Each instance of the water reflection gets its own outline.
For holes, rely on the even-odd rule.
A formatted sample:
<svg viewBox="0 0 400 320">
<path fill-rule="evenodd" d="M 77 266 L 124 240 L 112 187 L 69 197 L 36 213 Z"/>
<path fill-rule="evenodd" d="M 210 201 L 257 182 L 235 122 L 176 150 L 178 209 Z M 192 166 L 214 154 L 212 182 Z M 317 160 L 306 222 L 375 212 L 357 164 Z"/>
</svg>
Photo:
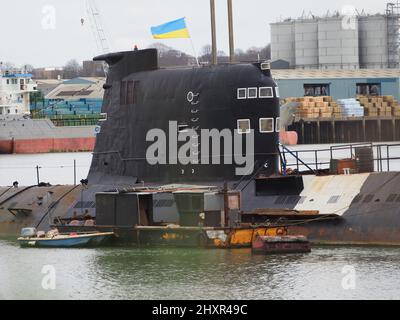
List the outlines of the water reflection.
<svg viewBox="0 0 400 320">
<path fill-rule="evenodd" d="M 400 248 L 314 248 L 311 254 L 273 256 L 269 257 L 252 255 L 250 250 L 210 250 L 154 248 L 113 248 L 90 250 L 85 249 L 71 250 L 20 249 L 14 241 L 0 240 L 0 298 L 16 299 L 188 299 L 363 299 L 398 298 L 400 291 Z M 57 290 L 47 291 L 41 288 L 42 275 L 41 268 L 46 264 L 53 265 L 57 271 Z M 356 271 L 356 289 L 346 291 L 342 286 L 343 268 L 347 265 L 353 266 Z"/>
</svg>

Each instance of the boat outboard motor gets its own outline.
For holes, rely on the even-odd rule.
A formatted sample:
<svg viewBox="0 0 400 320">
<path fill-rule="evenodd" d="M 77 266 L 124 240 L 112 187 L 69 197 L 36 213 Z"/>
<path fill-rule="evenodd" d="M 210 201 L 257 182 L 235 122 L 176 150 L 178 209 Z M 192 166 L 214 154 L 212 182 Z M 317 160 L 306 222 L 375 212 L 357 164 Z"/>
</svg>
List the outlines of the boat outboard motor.
<svg viewBox="0 0 400 320">
<path fill-rule="evenodd" d="M 21 231 L 21 237 L 32 237 L 36 236 L 37 232 L 37 229 L 32 227 L 30 228 L 23 228 Z"/>
</svg>

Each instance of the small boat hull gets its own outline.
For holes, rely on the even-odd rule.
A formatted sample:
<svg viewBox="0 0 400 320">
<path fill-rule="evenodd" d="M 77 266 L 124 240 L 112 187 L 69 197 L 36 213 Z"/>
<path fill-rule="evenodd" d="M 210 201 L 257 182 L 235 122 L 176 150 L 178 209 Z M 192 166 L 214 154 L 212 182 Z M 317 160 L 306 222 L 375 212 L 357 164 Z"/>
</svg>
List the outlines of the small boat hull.
<svg viewBox="0 0 400 320">
<path fill-rule="evenodd" d="M 281 254 L 307 253 L 311 252 L 311 247 L 310 243 L 306 237 L 302 236 L 276 236 L 272 237 L 268 236 L 257 236 L 252 245 L 252 250 L 254 254 L 262 254 L 266 255 Z"/>
<path fill-rule="evenodd" d="M 114 232 L 109 232 L 107 233 L 86 234 L 67 236 L 69 235 L 62 235 L 57 237 L 51 238 L 19 238 L 18 241 L 21 247 L 27 248 L 31 247 L 44 248 L 75 248 L 94 247 L 103 246 L 109 244 L 114 237 Z"/>
</svg>

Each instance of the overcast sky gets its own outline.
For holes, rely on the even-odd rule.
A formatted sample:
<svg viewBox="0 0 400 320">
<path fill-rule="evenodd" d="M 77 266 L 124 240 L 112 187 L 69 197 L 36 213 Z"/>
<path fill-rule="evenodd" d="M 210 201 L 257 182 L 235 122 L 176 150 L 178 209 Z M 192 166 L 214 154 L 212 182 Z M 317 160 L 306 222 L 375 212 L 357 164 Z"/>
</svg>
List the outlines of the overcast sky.
<svg viewBox="0 0 400 320">
<path fill-rule="evenodd" d="M 68 59 L 75 58 L 79 60 L 90 59 L 97 54 L 94 38 L 88 22 L 81 26 L 81 18 L 86 16 L 83 4 L 84 0 L 1 0 L 1 15 L 0 24 L 1 28 L 0 61 L 12 62 L 18 66 L 28 63 L 36 67 L 47 66 L 63 66 Z M 203 45 L 210 43 L 210 29 L 209 0 L 96 0 L 113 51 L 130 50 L 136 43 L 141 49 L 156 41 L 151 38 L 150 27 L 183 17 L 187 18 L 188 25 L 195 47 L 199 52 Z M 246 49 L 252 46 L 264 46 L 270 42 L 270 30 L 269 23 L 288 17 L 300 17 L 303 11 L 323 16 L 327 11 L 341 10 L 345 6 L 352 6 L 360 10 L 364 9 L 368 13 L 384 12 L 386 5 L 385 0 L 349 0 L 345 1 L 287 0 L 278 1 L 256 0 L 234 0 L 234 19 L 236 48 Z M 216 0 L 217 10 L 218 49 L 228 52 L 226 0 Z M 161 42 L 192 54 L 194 53 L 188 39 L 170 39 Z M 53 7 L 55 11 L 55 19 L 51 18 Z"/>
</svg>

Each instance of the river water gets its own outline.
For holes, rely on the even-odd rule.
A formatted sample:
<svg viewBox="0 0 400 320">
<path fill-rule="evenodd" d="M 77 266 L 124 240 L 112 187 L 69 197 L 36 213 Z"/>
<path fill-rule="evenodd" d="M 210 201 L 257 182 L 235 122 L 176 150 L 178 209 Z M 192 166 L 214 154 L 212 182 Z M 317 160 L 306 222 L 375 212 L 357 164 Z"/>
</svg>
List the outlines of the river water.
<svg viewBox="0 0 400 320">
<path fill-rule="evenodd" d="M 20 249 L 15 238 L 0 238 L 0 299 L 217 299 L 400 299 L 400 248 L 362 247 L 315 247 L 310 255 L 287 255 L 268 257 L 252 255 L 250 250 L 209 250 L 144 248 L 140 249 L 132 247 L 91 249 Z M 0 185 L 8 185 L 17 180 L 22 185 L 36 184 L 36 165 L 40 166 L 40 180 L 54 184 L 73 183 L 73 161 L 77 161 L 77 179 L 86 177 L 91 161 L 91 153 L 74 153 L 70 154 L 20 155 L 0 156 Z"/>
<path fill-rule="evenodd" d="M 54 185 L 59 184 L 74 184 L 74 160 L 76 164 L 76 179 L 78 183 L 83 178 L 87 177 L 92 159 L 92 153 L 53 153 L 51 154 L 8 155 L 0 155 L 0 186 L 5 186 L 12 185 L 13 181 L 18 181 L 21 186 L 33 185 L 37 183 L 37 171 L 36 167 L 39 166 L 39 178 L 40 182 L 48 182 Z M 289 147 L 294 152 L 304 150 L 308 152 L 300 152 L 299 157 L 313 168 L 328 168 L 331 155 L 328 145 L 305 145 Z M 400 170 L 400 145 L 391 147 L 390 149 L 382 148 L 382 158 L 394 158 L 399 157 L 399 159 L 392 160 L 389 164 L 389 170 Z M 351 157 L 350 150 L 339 149 L 335 149 L 332 154 L 333 158 L 339 159 Z M 296 159 L 289 154 L 286 155 L 288 164 L 293 164 L 292 168 L 296 168 Z M 388 165 L 388 161 L 382 161 L 382 166 L 383 170 L 387 169 Z M 314 153 L 307 150 L 315 150 L 320 150 L 316 159 Z M 300 170 L 308 169 L 300 164 Z M 374 147 L 374 156 L 377 157 L 377 151 Z M 377 164 L 375 161 L 375 169 L 377 170 Z M 337 148 L 338 145 L 332 145 Z"/>
<path fill-rule="evenodd" d="M 400 295 L 400 248 L 314 248 L 311 254 L 285 255 L 269 257 L 252 255 L 250 250 L 207 250 L 152 248 L 141 249 L 131 248 L 77 249 L 20 249 L 13 239 L 2 239 L 0 243 L 0 299 L 176 299 L 180 300 L 203 299 L 343 299 L 398 299 Z M 54 274 L 54 287 L 50 286 L 47 277 Z"/>
<path fill-rule="evenodd" d="M 51 153 L 49 154 L 8 155 L 0 155 L 0 186 L 9 186 L 15 181 L 19 182 L 20 186 L 25 186 L 37 184 L 37 171 L 36 167 L 39 166 L 39 178 L 40 182 L 48 182 L 54 185 L 61 184 L 74 184 L 74 160 L 76 164 L 76 174 L 77 184 L 82 179 L 87 177 L 92 159 L 92 153 Z"/>
</svg>

